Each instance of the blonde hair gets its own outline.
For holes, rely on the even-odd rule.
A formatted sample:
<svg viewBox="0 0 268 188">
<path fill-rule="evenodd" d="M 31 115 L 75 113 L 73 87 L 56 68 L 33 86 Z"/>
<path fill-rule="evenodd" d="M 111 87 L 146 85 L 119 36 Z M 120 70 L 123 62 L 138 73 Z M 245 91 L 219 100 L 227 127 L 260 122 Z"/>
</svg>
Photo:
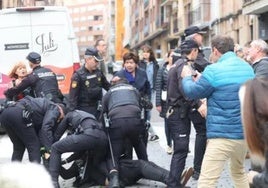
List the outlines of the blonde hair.
<svg viewBox="0 0 268 188">
<path fill-rule="evenodd" d="M 26 64 L 23 62 L 17 62 L 13 67 L 10 72 L 8 76 L 11 78 L 13 78 L 17 79 L 18 77 L 18 75 L 16 73 L 17 69 L 21 67 L 25 67 L 26 69 Z"/>
</svg>

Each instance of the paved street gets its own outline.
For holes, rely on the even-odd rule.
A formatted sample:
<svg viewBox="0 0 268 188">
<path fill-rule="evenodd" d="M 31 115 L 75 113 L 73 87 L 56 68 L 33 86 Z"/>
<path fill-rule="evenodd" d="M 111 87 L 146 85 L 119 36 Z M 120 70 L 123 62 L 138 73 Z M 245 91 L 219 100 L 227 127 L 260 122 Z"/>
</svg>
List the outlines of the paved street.
<svg viewBox="0 0 268 188">
<path fill-rule="evenodd" d="M 162 119 L 158 117 L 158 113 L 153 109 L 152 118 L 152 124 L 155 131 L 159 136 L 160 140 L 156 142 L 148 142 L 148 156 L 150 160 L 154 162 L 160 166 L 164 168 L 169 169 L 171 159 L 171 155 L 166 154 L 166 146 L 164 130 L 163 121 Z M 0 146 L 1 150 L 0 155 L 0 165 L 4 163 L 9 161 L 11 156 L 12 150 L 12 145 L 7 136 L 0 136 Z M 225 169 L 221 176 L 220 180 L 217 187 L 220 188 L 232 188 L 233 186 L 227 169 Z M 140 180 L 136 185 L 130 186 L 132 187 L 143 188 L 150 187 L 154 187 L 163 188 L 167 186 L 159 182 L 144 180 Z M 192 166 L 193 160 L 194 143 L 195 135 L 194 129 L 192 129 L 190 147 L 190 152 L 187 159 L 186 166 Z M 72 188 L 73 179 L 66 181 L 60 180 L 62 188 Z M 187 185 L 193 188 L 197 188 L 196 183 L 198 183 L 191 178 Z M 247 160 L 246 170 L 249 168 L 249 161 Z M 25 157 L 27 161 L 27 154 Z"/>
</svg>

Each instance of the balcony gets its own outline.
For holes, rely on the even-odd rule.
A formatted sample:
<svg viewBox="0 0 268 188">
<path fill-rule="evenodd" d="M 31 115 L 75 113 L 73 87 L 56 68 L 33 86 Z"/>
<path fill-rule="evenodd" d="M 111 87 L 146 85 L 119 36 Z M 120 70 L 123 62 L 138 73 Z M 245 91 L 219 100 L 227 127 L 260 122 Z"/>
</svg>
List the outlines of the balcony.
<svg viewBox="0 0 268 188">
<path fill-rule="evenodd" d="M 161 6 L 166 6 L 174 4 L 172 3 L 176 1 L 174 0 L 162 0 L 161 2 Z"/>
<path fill-rule="evenodd" d="M 245 14 L 257 14 L 255 15 L 261 14 L 268 11 L 268 1 L 266 0 L 244 0 L 242 13 Z"/>
</svg>

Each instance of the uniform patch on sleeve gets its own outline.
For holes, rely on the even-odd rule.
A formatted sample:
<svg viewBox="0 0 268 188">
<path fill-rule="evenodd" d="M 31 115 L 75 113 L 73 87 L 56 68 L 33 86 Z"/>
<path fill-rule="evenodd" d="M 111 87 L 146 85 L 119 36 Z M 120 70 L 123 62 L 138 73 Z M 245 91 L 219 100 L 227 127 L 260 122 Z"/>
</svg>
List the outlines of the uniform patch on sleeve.
<svg viewBox="0 0 268 188">
<path fill-rule="evenodd" d="M 72 88 L 76 88 L 77 86 L 77 81 L 72 81 L 72 85 L 71 83 Z"/>
</svg>

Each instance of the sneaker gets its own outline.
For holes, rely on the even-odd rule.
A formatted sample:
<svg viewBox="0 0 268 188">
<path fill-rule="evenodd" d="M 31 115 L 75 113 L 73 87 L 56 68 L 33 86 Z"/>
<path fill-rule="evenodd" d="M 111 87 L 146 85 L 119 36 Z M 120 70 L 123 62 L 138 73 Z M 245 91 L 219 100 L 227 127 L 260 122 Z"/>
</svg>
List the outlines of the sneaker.
<svg viewBox="0 0 268 188">
<path fill-rule="evenodd" d="M 150 137 L 149 141 L 158 141 L 159 139 L 160 138 L 156 135 L 154 135 Z"/>
<path fill-rule="evenodd" d="M 192 174 L 192 178 L 195 180 L 198 180 L 200 175 L 200 172 L 194 171 L 193 176 Z"/>
<path fill-rule="evenodd" d="M 181 185 L 184 187 L 187 183 L 190 178 L 193 174 L 194 171 L 192 167 L 187 167 L 189 168 L 184 169 L 181 176 Z"/>
<path fill-rule="evenodd" d="M 168 146 L 166 151 L 167 153 L 167 154 L 171 155 L 173 152 L 173 148 L 169 146 Z"/>
</svg>

